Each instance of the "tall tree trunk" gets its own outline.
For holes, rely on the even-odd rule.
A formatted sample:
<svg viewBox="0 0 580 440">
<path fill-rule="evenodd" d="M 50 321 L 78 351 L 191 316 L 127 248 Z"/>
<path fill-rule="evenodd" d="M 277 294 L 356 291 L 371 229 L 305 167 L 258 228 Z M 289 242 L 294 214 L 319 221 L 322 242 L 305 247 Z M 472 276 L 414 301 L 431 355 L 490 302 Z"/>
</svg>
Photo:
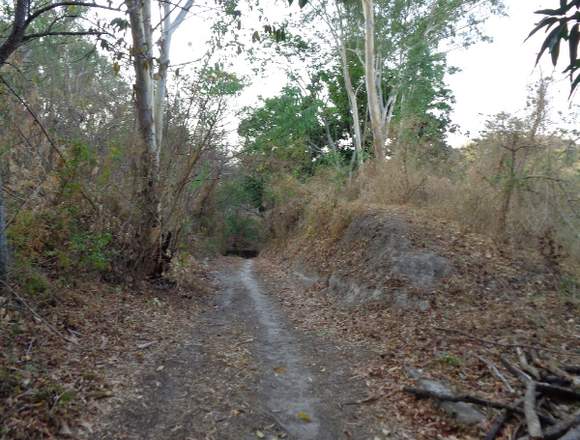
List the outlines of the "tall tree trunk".
<svg viewBox="0 0 580 440">
<path fill-rule="evenodd" d="M 156 127 L 157 143 L 160 149 L 163 139 L 164 120 L 167 80 L 167 76 L 170 59 L 169 60 L 172 35 L 171 26 L 169 19 L 171 11 L 170 3 L 164 1 L 163 6 L 163 13 L 166 18 L 161 23 L 161 38 L 159 42 L 160 49 L 160 53 L 157 88 L 155 97 L 154 112 L 156 116 L 155 123 Z"/>
<path fill-rule="evenodd" d="M 162 229 L 162 209 L 160 171 L 161 147 L 162 147 L 167 80 L 170 59 L 169 59 L 172 35 L 183 21 L 192 5 L 193 0 L 187 0 L 173 22 L 171 18 L 172 5 L 168 2 L 163 2 L 161 24 L 161 37 L 159 41 L 159 70 L 154 74 L 155 60 L 153 42 L 153 30 L 151 22 L 151 0 L 126 0 L 130 19 L 133 43 L 133 60 L 136 79 L 135 90 L 137 111 L 140 131 L 144 147 L 141 159 L 140 173 L 142 178 L 142 218 L 138 232 L 141 242 L 140 269 L 150 275 L 160 275 L 162 256 L 161 238 L 164 233 Z"/>
<path fill-rule="evenodd" d="M 511 203 L 516 183 L 516 166 L 517 152 L 515 142 L 513 147 L 510 151 L 510 162 L 508 171 L 509 173 L 507 182 L 506 182 L 502 191 L 502 198 L 498 221 L 498 236 L 503 239 L 506 235 L 510 211 L 511 209 Z"/>
<path fill-rule="evenodd" d="M 0 281 L 6 281 L 8 269 L 8 249 L 6 233 L 6 221 L 5 216 L 4 197 L 4 193 L 2 189 L 2 178 L 0 174 Z"/>
<path fill-rule="evenodd" d="M 348 61 L 346 49 L 346 43 L 344 40 L 344 35 L 341 35 L 340 49 L 341 55 L 341 61 L 344 81 L 353 121 L 354 139 L 355 152 L 359 166 L 362 165 L 363 160 L 362 147 L 362 134 L 359 115 L 358 105 L 358 101 L 355 90 L 353 86 L 348 65 Z"/>
<path fill-rule="evenodd" d="M 371 129 L 373 136 L 373 147 L 376 160 L 385 158 L 386 131 L 385 133 L 386 124 L 383 105 L 379 91 L 381 84 L 380 78 L 377 72 L 375 42 L 374 5 L 373 0 L 362 0 L 362 4 L 365 23 L 365 80 L 367 91 L 368 105 L 371 124 Z"/>
<path fill-rule="evenodd" d="M 161 226 L 161 210 L 159 190 L 159 181 L 160 159 L 158 139 L 156 131 L 155 96 L 153 72 L 154 68 L 154 61 L 151 28 L 151 0 L 127 0 L 127 4 L 131 25 L 133 44 L 133 61 L 136 78 L 135 87 L 136 107 L 140 132 L 144 146 L 140 161 L 141 192 L 142 216 L 137 231 L 140 242 L 138 246 L 140 253 L 138 264 L 140 269 L 149 274 L 155 271 L 159 257 Z"/>
</svg>

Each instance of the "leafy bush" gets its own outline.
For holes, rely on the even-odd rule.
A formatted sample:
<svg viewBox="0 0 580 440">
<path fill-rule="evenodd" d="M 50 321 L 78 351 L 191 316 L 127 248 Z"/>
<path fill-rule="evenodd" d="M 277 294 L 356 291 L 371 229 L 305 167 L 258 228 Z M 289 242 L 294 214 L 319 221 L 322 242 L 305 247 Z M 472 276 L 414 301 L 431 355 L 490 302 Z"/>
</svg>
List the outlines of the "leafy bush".
<svg viewBox="0 0 580 440">
<path fill-rule="evenodd" d="M 93 232 L 89 230 L 82 215 L 75 209 L 69 209 L 59 206 L 23 211 L 17 216 L 14 222 L 8 229 L 8 236 L 13 250 L 15 261 L 15 273 L 27 265 L 65 273 L 73 273 L 104 272 L 110 269 L 110 263 L 113 253 L 111 248 L 112 236 L 109 232 Z"/>
</svg>

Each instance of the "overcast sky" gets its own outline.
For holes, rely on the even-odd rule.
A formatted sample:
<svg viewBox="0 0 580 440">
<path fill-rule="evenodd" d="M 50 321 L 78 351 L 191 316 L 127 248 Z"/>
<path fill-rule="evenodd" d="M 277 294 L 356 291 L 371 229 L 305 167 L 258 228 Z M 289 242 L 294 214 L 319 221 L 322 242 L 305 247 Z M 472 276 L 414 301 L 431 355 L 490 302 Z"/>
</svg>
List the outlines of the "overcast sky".
<svg viewBox="0 0 580 440">
<path fill-rule="evenodd" d="M 460 146 L 481 129 L 487 116 L 503 111 L 516 113 L 525 106 L 528 85 L 537 80 L 542 73 L 546 76 L 553 74 L 557 81 L 551 91 L 553 111 L 565 110 L 568 105 L 569 82 L 561 73 L 565 66 L 561 64 L 555 72 L 547 56 L 538 67 L 534 67 L 536 55 L 542 42 L 543 31 L 528 41 L 523 42 L 539 18 L 533 11 L 557 6 L 559 0 L 506 0 L 508 16 L 491 18 L 484 26 L 484 32 L 494 39 L 491 43 L 481 42 L 467 49 L 458 49 L 448 54 L 449 65 L 461 68 L 460 72 L 448 77 L 448 82 L 456 97 L 455 108 L 452 121 L 460 126 L 460 132 L 449 139 L 453 146 Z M 174 41 L 173 62 L 183 62 L 196 58 L 209 32 L 203 18 L 192 18 L 184 23 Z M 276 95 L 286 83 L 285 73 L 271 68 L 266 78 L 257 79 L 254 84 L 246 89 L 237 101 L 237 106 L 257 104 L 259 95 L 266 97 Z M 283 15 L 290 10 L 284 2 L 271 3 L 269 15 Z M 240 71 L 248 72 L 248 63 L 240 60 L 236 66 Z M 295 1 L 292 9 L 293 13 L 300 13 Z M 561 59 L 566 60 L 568 52 L 562 51 Z M 235 130 L 235 120 L 230 127 Z"/>
<path fill-rule="evenodd" d="M 486 116 L 503 111 L 515 113 L 524 107 L 527 94 L 527 86 L 539 78 L 542 73 L 546 76 L 553 75 L 556 81 L 551 91 L 553 111 L 566 110 L 568 103 L 569 83 L 560 72 L 566 67 L 560 64 L 555 72 L 548 57 L 542 60 L 538 67 L 534 68 L 535 60 L 544 35 L 542 31 L 525 43 L 523 42 L 539 18 L 533 12 L 539 9 L 553 8 L 559 5 L 557 0 L 507 0 L 508 17 L 494 17 L 485 24 L 485 31 L 495 40 L 491 43 L 480 43 L 466 50 L 459 50 L 449 54 L 449 64 L 463 69 L 460 73 L 448 77 L 449 85 L 454 92 L 457 100 L 453 114 L 453 121 L 460 126 L 463 131 L 469 131 L 473 136 L 481 129 Z M 452 144 L 460 144 L 466 140 L 466 135 L 451 137 Z M 561 58 L 567 60 L 567 52 L 562 51 Z"/>
</svg>

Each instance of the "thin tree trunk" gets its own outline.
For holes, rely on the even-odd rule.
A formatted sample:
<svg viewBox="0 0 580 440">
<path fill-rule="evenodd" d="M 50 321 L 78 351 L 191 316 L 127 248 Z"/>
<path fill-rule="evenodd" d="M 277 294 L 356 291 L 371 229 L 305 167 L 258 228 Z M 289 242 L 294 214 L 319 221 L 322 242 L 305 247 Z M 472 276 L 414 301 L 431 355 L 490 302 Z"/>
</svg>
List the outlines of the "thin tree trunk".
<svg viewBox="0 0 580 440">
<path fill-rule="evenodd" d="M 155 61 L 151 20 L 151 0 L 126 0 L 130 19 L 133 43 L 133 59 L 136 78 L 135 90 L 137 111 L 141 136 L 144 144 L 144 149 L 141 159 L 140 173 L 143 180 L 141 201 L 143 214 L 138 234 L 143 243 L 141 243 L 140 269 L 151 275 L 159 275 L 162 249 L 161 243 L 162 231 L 162 209 L 160 171 L 161 148 L 163 141 L 163 131 L 168 68 L 172 34 L 183 21 L 192 5 L 193 0 L 187 0 L 174 21 L 171 21 L 171 3 L 163 2 L 161 25 L 161 37 L 159 41 L 159 68 L 154 76 L 154 65 Z"/>
<path fill-rule="evenodd" d="M 385 146 L 386 140 L 384 111 L 379 92 L 380 83 L 380 79 L 377 74 L 376 65 L 375 36 L 374 13 L 374 7 L 373 0 L 362 0 L 363 11 L 365 22 L 365 80 L 367 91 L 368 105 L 371 123 L 371 128 L 373 135 L 373 147 L 376 160 L 385 158 Z"/>
<path fill-rule="evenodd" d="M 514 190 L 516 181 L 516 151 L 512 149 L 510 152 L 510 161 L 508 181 L 506 183 L 502 192 L 502 202 L 501 204 L 498 222 L 498 234 L 500 238 L 505 237 L 511 205 Z"/>
<path fill-rule="evenodd" d="M 160 50 L 157 90 L 156 91 L 154 109 L 157 140 L 157 144 L 160 149 L 163 139 L 163 132 L 166 94 L 167 80 L 167 76 L 170 59 L 169 60 L 172 34 L 170 27 L 169 18 L 171 5 L 167 2 L 163 2 L 163 13 L 166 17 L 162 22 L 161 38 L 159 42 Z"/>
<path fill-rule="evenodd" d="M 348 65 L 348 60 L 346 50 L 346 43 L 344 40 L 344 36 L 342 35 L 342 40 L 340 43 L 341 60 L 344 82 L 345 80 L 345 86 L 353 120 L 354 140 L 358 165 L 361 166 L 363 161 L 362 148 L 362 135 L 359 115 L 358 106 L 358 100 L 352 82 Z"/>
<path fill-rule="evenodd" d="M 0 281 L 6 281 L 9 261 L 8 260 L 8 249 L 6 233 L 6 223 L 4 201 L 4 193 L 2 189 L 2 179 L 0 174 Z"/>
</svg>

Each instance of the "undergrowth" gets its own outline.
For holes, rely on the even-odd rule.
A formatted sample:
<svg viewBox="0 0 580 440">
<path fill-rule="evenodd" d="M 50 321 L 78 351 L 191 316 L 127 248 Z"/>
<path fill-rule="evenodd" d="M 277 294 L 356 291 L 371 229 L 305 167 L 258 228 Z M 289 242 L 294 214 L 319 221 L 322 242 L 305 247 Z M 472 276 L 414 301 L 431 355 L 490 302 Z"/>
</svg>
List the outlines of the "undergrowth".
<svg viewBox="0 0 580 440">
<path fill-rule="evenodd" d="M 542 259 L 547 267 L 564 280 L 566 276 L 578 277 L 580 265 L 580 207 L 572 195 L 580 193 L 580 181 L 577 152 L 574 156 L 562 145 L 549 138 L 538 141 L 538 146 L 525 152 L 515 165 L 516 173 L 510 174 L 512 168 L 498 139 L 491 138 L 456 152 L 438 163 L 422 162 L 419 157 L 398 152 L 383 163 L 368 162 L 351 179 L 341 170 L 325 167 L 309 179 L 301 180 L 285 175 L 273 180 L 268 191 L 273 194 L 269 223 L 273 239 L 283 241 L 297 236 L 306 237 L 323 236 L 331 241 L 337 240 L 353 218 L 366 209 L 378 209 L 389 206 L 407 206 L 424 211 L 426 219 L 433 216 L 455 222 L 466 231 L 490 236 L 500 247 L 527 251 Z M 563 291 L 574 290 L 574 282 L 564 281 Z M 520 142 L 524 143 L 530 140 L 523 138 Z"/>
</svg>

